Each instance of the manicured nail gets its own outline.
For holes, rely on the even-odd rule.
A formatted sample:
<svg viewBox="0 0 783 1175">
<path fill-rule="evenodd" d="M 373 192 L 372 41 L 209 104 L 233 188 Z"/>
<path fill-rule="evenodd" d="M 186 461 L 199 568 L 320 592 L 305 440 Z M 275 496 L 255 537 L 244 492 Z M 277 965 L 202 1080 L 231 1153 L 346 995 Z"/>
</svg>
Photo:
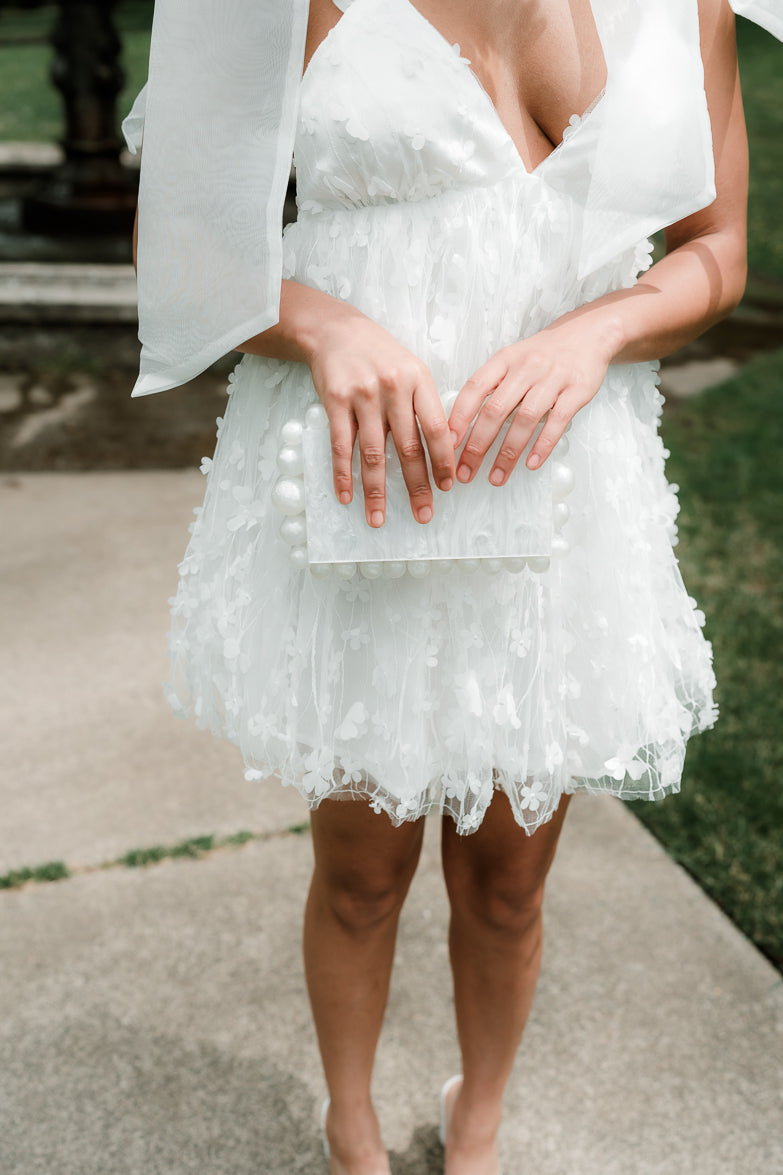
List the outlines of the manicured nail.
<svg viewBox="0 0 783 1175">
<path fill-rule="evenodd" d="M 531 453 L 527 460 L 527 464 L 528 468 L 533 469 L 538 468 L 541 463 L 541 459 L 537 453 Z"/>
<path fill-rule="evenodd" d="M 453 484 L 453 478 L 446 478 L 441 484 L 440 488 L 444 491 L 448 491 L 452 488 Z"/>
<path fill-rule="evenodd" d="M 345 505 L 349 504 L 351 500 L 351 496 L 348 491 L 344 491 L 340 493 L 340 502 Z"/>
<path fill-rule="evenodd" d="M 423 507 L 418 510 L 418 518 L 421 523 L 428 523 L 432 517 L 432 510 L 428 505 Z"/>
<path fill-rule="evenodd" d="M 471 472 L 468 466 L 463 464 L 464 465 L 460 465 L 457 471 L 457 475 L 458 479 L 462 482 L 466 482 L 470 479 Z"/>
<path fill-rule="evenodd" d="M 456 447 L 458 440 L 458 434 L 452 430 L 451 433 L 452 444 Z"/>
<path fill-rule="evenodd" d="M 503 482 L 504 478 L 504 472 L 500 469 L 493 469 L 489 479 L 492 484 L 499 487 Z"/>
<path fill-rule="evenodd" d="M 375 527 L 379 527 L 383 524 L 384 520 L 384 516 L 383 511 L 377 510 L 372 512 L 371 517 L 371 525 Z"/>
</svg>

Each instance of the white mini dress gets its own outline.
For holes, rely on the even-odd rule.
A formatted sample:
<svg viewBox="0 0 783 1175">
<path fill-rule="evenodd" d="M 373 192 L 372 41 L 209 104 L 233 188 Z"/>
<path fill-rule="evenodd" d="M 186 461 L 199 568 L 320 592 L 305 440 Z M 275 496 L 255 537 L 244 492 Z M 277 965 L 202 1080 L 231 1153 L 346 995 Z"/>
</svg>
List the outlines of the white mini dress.
<svg viewBox="0 0 783 1175">
<path fill-rule="evenodd" d="M 683 585 L 675 555 L 676 488 L 667 484 L 658 428 L 662 402 L 655 363 L 612 366 L 600 392 L 574 419 L 565 460 L 573 475 L 566 553 L 545 572 L 435 570 L 425 577 L 322 579 L 292 567 L 271 495 L 282 426 L 316 398 L 309 370 L 302 364 L 245 356 L 230 378 L 230 394 L 213 459 L 205 459 L 206 495 L 196 514 L 172 606 L 170 704 L 240 746 L 250 781 L 273 775 L 298 789 L 312 807 L 338 792 L 364 796 L 397 824 L 435 810 L 451 814 L 462 834 L 477 829 L 496 789 L 505 791 L 518 822 L 530 833 L 551 817 L 562 794 L 579 790 L 654 800 L 679 789 L 687 738 L 715 722 L 710 644 L 702 636 L 704 619 Z M 568 173 L 583 174 L 594 109 L 573 118 L 561 146 L 530 173 L 469 63 L 408 0 L 354 0 L 314 55 L 302 80 L 295 148 L 299 219 L 284 232 L 284 275 L 356 305 L 429 365 L 440 390 L 456 389 L 499 348 L 538 331 L 563 314 L 614 289 L 630 287 L 650 262 L 650 242 L 641 241 L 583 279 L 578 278 L 583 203 L 568 188 Z"/>
</svg>

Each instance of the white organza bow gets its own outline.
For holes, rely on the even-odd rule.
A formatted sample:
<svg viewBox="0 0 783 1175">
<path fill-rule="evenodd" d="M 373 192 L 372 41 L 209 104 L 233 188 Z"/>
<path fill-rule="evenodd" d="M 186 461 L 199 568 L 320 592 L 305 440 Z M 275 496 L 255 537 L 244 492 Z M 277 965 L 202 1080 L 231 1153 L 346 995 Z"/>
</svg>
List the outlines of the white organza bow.
<svg viewBox="0 0 783 1175">
<path fill-rule="evenodd" d="M 132 395 L 146 395 L 183 384 L 245 340 L 277 323 L 279 312 L 282 211 L 290 170 L 308 13 L 308 0 L 164 0 L 155 0 L 147 90 L 139 96 L 125 125 L 131 147 L 144 140 L 139 197 L 138 298 L 141 353 L 140 374 Z"/>
</svg>

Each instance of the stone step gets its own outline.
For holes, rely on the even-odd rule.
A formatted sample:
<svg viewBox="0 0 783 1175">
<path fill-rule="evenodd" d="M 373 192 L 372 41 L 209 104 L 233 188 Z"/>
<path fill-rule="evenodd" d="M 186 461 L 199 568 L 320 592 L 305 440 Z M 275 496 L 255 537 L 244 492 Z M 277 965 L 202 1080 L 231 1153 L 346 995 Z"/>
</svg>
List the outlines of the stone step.
<svg viewBox="0 0 783 1175">
<path fill-rule="evenodd" d="M 23 323 L 60 322 L 121 323 L 134 324 L 137 320 L 135 275 L 132 265 L 63 263 L 54 265 L 30 262 L 0 264 L 0 322 Z"/>
</svg>

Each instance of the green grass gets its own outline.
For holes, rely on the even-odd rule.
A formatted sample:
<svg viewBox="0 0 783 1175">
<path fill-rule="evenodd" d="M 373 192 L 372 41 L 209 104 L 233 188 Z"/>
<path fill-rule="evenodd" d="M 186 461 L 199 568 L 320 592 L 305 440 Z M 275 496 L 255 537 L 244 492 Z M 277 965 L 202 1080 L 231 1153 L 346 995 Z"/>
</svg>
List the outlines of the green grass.
<svg viewBox="0 0 783 1175">
<path fill-rule="evenodd" d="M 48 882 L 60 880 L 71 876 L 67 866 L 61 861 L 52 861 L 36 867 L 25 867 L 10 871 L 0 876 L 0 890 L 18 888 L 29 882 Z"/>
<path fill-rule="evenodd" d="M 156 863 L 165 859 L 188 858 L 195 859 L 214 849 L 218 843 L 212 834 L 184 840 L 172 846 L 154 846 L 146 848 L 131 850 L 115 863 L 128 867 L 138 867 Z"/>
<path fill-rule="evenodd" d="M 172 845 L 160 845 L 130 850 L 118 858 L 104 862 L 96 868 L 103 869 L 124 868 L 143 868 L 165 860 L 180 859 L 199 859 L 212 852 L 226 848 L 239 848 L 253 841 L 267 841 L 285 835 L 301 836 L 310 830 L 309 821 L 294 824 L 278 832 L 257 833 L 247 830 L 242 830 L 220 837 L 210 834 L 185 839 Z M 19 868 L 0 876 L 0 889 L 17 889 L 31 882 L 40 883 L 55 881 L 70 877 L 86 870 L 83 866 L 70 868 L 61 861 L 53 861 L 40 866 Z"/>
<path fill-rule="evenodd" d="M 741 20 L 738 24 L 738 39 L 743 96 L 750 145 L 749 264 L 751 271 L 783 282 L 783 221 L 780 216 L 783 203 L 783 48 L 778 41 L 757 26 Z"/>
<path fill-rule="evenodd" d="M 60 95 L 48 81 L 53 51 L 46 42 L 56 14 L 55 6 L 47 6 L 39 9 L 0 11 L 0 39 L 5 40 L 34 37 L 43 38 L 40 44 L 0 44 L 0 141 L 57 142 L 63 133 L 63 121 Z M 120 118 L 126 114 L 136 94 L 146 80 L 152 5 L 144 0 L 125 0 L 117 6 L 117 23 L 123 39 L 123 64 L 126 74 L 126 84 L 118 100 L 118 111 Z"/>
<path fill-rule="evenodd" d="M 658 804 L 636 803 L 633 809 L 670 852 L 777 966 L 783 968 L 783 593 L 783 465 L 779 459 L 783 446 L 783 355 L 783 350 L 756 360 L 732 380 L 688 403 L 667 407 L 663 434 L 671 453 L 667 474 L 681 486 L 680 559 L 685 582 L 708 616 L 707 634 L 713 642 L 721 716 L 714 730 L 696 738 L 689 746 L 683 792 Z"/>
</svg>

